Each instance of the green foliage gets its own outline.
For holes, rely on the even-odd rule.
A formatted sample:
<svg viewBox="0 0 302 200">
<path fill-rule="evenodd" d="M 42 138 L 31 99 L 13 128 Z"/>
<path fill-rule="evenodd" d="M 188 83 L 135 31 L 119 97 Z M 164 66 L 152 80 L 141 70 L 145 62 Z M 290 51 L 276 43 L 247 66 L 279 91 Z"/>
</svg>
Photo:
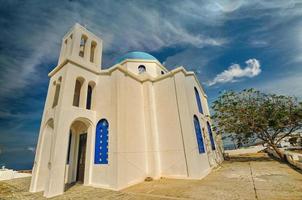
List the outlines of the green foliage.
<svg viewBox="0 0 302 200">
<path fill-rule="evenodd" d="M 240 92 L 229 91 L 222 93 L 214 103 L 212 107 L 215 113 L 212 117 L 215 123 L 214 128 L 218 134 L 227 134 L 237 139 L 237 143 L 246 143 L 252 139 L 256 139 L 257 138 L 262 140 L 274 149 L 281 139 L 291 134 L 302 127 L 302 102 L 298 102 L 296 98 L 288 96 L 272 94 L 266 94 L 253 89 L 247 89 Z"/>
</svg>

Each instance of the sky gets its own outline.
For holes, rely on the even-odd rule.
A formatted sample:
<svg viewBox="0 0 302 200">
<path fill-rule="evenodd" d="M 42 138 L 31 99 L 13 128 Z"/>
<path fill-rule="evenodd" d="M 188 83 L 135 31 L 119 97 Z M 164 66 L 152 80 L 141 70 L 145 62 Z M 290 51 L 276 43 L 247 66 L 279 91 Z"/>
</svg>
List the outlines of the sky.
<svg viewBox="0 0 302 200">
<path fill-rule="evenodd" d="M 150 0 L 146 1 L 140 0 L 98 0 L 51 0 L 47 1 L 35 0 L 0 0 L 0 158 L 0 166 L 5 165 L 10 168 L 19 169 L 30 169 L 32 166 L 49 79 L 47 75 L 57 64 L 61 40 L 65 33 L 77 22 L 85 26 L 103 40 L 103 53 L 102 68 L 108 68 L 120 57 L 130 51 L 144 51 L 154 56 L 165 66 L 170 70 L 178 66 L 182 66 L 196 73 L 207 94 L 209 105 L 218 97 L 220 91 L 233 90 L 237 91 L 252 87 L 265 92 L 296 96 L 301 99 L 302 91 L 302 0 L 276 0 L 272 1 L 258 0 L 210 0 L 206 1 Z"/>
</svg>

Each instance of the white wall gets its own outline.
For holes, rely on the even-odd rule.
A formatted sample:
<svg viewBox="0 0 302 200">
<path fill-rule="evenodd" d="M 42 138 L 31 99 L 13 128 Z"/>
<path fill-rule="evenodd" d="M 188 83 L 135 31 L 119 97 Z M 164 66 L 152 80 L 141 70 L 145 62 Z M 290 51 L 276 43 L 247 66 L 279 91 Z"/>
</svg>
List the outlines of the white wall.
<svg viewBox="0 0 302 200">
<path fill-rule="evenodd" d="M 203 93 L 198 84 L 193 76 L 187 76 L 183 82 L 185 86 L 186 93 L 187 97 L 187 102 L 189 114 L 189 119 L 188 123 L 190 124 L 190 130 L 185 133 L 190 134 L 190 138 L 188 135 L 188 146 L 195 147 L 195 151 L 190 152 L 193 153 L 189 157 L 192 163 L 192 174 L 194 178 L 203 176 L 210 168 L 208 156 L 211 149 L 207 141 L 208 137 L 205 131 L 206 127 L 205 120 L 204 121 L 207 110 L 204 105 L 206 100 Z M 199 153 L 193 118 L 194 114 L 197 116 L 202 130 L 203 141 L 205 150 L 205 153 Z M 197 103 L 195 95 L 194 87 L 198 88 L 199 95 L 201 99 L 203 111 L 204 115 L 199 112 Z"/>
<path fill-rule="evenodd" d="M 134 78 L 130 75 L 117 68 L 107 73 L 100 74 L 94 73 L 74 64 L 69 63 L 51 78 L 51 83 L 62 75 L 61 91 L 57 108 L 51 108 L 54 91 L 50 86 L 42 122 L 43 125 L 47 119 L 54 118 L 55 130 L 55 136 L 52 155 L 52 168 L 48 182 L 51 184 L 47 186 L 49 194 L 44 187 L 47 196 L 57 195 L 65 189 L 61 186 L 68 182 L 74 181 L 76 171 L 74 163 L 66 166 L 67 150 L 70 126 L 75 119 L 84 120 L 89 128 L 87 141 L 85 173 L 84 185 L 89 185 L 112 189 L 120 189 L 142 181 L 149 176 L 155 178 L 164 177 L 187 178 L 201 178 L 209 172 L 210 168 L 208 157 L 212 155 L 204 130 L 204 140 L 207 153 L 199 155 L 192 115 L 197 114 L 201 126 L 206 130 L 206 117 L 199 113 L 195 99 L 194 86 L 199 88 L 200 96 L 203 102 L 203 109 L 207 114 L 206 100 L 193 75 L 189 76 L 182 71 L 161 76 L 160 79 L 140 81 L 140 77 Z M 105 117 L 109 123 L 109 163 L 105 165 L 99 164 L 94 164 L 95 142 L 95 131 L 97 122 Z M 84 80 L 81 91 L 80 107 L 73 107 L 73 100 L 75 83 L 78 76 Z M 96 85 L 93 89 L 91 110 L 86 110 L 87 86 L 92 82 Z"/>
<path fill-rule="evenodd" d="M 184 153 L 183 149 L 183 145 L 180 124 L 175 91 L 174 82 L 173 78 L 170 77 L 154 83 L 154 88 L 156 109 L 156 113 L 158 129 L 158 133 L 160 160 L 160 168 L 162 176 L 185 177 L 187 176 L 186 162 Z"/>
<path fill-rule="evenodd" d="M 137 75 L 139 75 L 138 66 L 143 65 L 146 67 L 146 72 L 144 72 L 152 77 L 156 77 L 160 75 L 161 75 L 161 71 L 165 71 L 160 67 L 159 67 L 157 63 L 153 61 L 149 62 L 145 61 L 136 61 L 134 60 L 130 61 L 130 60 L 122 64 L 125 67 L 131 72 Z"/>
<path fill-rule="evenodd" d="M 146 176 L 146 146 L 145 133 L 144 104 L 143 94 L 142 87 L 141 83 L 135 80 L 128 76 L 125 76 L 123 73 L 119 72 L 119 79 L 117 80 L 118 88 L 117 86 L 118 111 L 118 137 L 117 135 L 118 142 L 117 153 L 118 151 L 118 187 L 121 188 L 143 180 Z"/>
</svg>

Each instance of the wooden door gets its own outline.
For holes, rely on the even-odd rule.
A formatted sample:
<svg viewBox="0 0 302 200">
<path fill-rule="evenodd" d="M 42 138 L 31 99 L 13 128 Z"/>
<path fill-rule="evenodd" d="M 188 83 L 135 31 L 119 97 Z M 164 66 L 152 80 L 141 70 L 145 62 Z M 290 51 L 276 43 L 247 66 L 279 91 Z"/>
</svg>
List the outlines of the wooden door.
<svg viewBox="0 0 302 200">
<path fill-rule="evenodd" d="M 86 148 L 87 134 L 81 134 L 80 136 L 79 143 L 78 156 L 77 173 L 77 178 L 76 180 L 80 182 L 84 182 L 84 176 L 85 166 L 85 162 Z"/>
</svg>

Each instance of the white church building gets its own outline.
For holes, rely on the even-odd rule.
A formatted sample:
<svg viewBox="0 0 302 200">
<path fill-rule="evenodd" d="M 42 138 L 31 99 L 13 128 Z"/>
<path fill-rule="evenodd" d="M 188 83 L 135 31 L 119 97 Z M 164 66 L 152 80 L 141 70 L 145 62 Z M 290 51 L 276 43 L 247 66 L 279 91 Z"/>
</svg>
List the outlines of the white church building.
<svg viewBox="0 0 302 200">
<path fill-rule="evenodd" d="M 182 66 L 169 71 L 152 55 L 142 52 L 131 52 L 121 57 L 116 64 L 106 70 L 101 68 L 102 40 L 80 25 L 76 25 L 64 36 L 58 64 L 49 74 L 50 80 L 39 135 L 30 188 L 30 192 L 37 192 L 44 191 L 44 196 L 49 197 L 55 196 L 63 193 L 67 184 L 78 182 L 88 186 L 119 190 L 150 178 L 157 179 L 162 177 L 184 179 L 200 179 L 208 174 L 214 166 L 222 162 L 222 146 L 221 139 L 212 132 L 207 97 L 195 74 L 187 71 Z"/>
</svg>

